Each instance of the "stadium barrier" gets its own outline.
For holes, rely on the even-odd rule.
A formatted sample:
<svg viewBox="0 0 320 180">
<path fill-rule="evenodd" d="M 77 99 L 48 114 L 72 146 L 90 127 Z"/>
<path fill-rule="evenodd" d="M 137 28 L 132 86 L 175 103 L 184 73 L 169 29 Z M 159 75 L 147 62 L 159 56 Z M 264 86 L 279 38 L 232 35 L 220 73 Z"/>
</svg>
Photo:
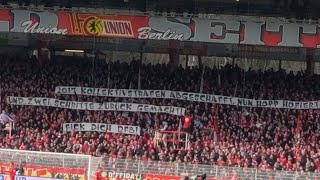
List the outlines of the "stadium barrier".
<svg viewBox="0 0 320 180">
<path fill-rule="evenodd" d="M 12 150 L 4 149 L 0 149 L 0 174 L 7 174 L 7 173 L 11 167 L 11 163 L 18 164 L 22 164 L 25 170 L 24 175 L 26 176 L 46 178 L 63 179 L 68 179 L 87 180 L 88 178 L 89 171 L 91 168 L 91 161 L 92 157 L 88 155 L 69 154 L 45 152 L 27 151 Z"/>
<path fill-rule="evenodd" d="M 15 176 L 14 180 L 65 180 L 63 179 L 47 178 L 36 177 L 26 176 L 25 176 Z M 10 176 L 5 174 L 0 174 L 0 180 L 11 180 Z"/>
<path fill-rule="evenodd" d="M 171 162 L 149 161 L 144 161 L 120 159 L 108 157 L 92 157 L 87 155 L 69 154 L 42 152 L 0 149 L 0 174 L 5 174 L 10 168 L 10 163 L 13 162 L 16 164 L 23 163 L 25 170 L 25 176 L 43 178 L 74 180 L 95 180 L 98 167 L 102 170 L 100 180 L 134 180 L 138 179 L 149 180 L 179 180 L 186 176 L 191 176 L 207 174 L 207 180 L 263 180 L 267 179 L 272 180 L 304 180 L 308 179 L 316 180 L 320 180 L 320 174 L 318 173 L 297 172 L 287 171 L 274 171 L 270 170 L 266 171 L 259 170 L 252 168 L 228 167 L 210 165 L 190 164 Z"/>
</svg>

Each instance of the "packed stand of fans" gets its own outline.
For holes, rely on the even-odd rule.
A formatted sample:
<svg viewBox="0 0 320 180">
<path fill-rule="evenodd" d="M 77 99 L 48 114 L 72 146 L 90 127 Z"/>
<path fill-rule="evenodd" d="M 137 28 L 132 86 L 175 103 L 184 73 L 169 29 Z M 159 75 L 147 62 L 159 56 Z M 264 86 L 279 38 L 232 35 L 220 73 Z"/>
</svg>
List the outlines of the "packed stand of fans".
<svg viewBox="0 0 320 180">
<path fill-rule="evenodd" d="M 35 61 L 10 59 L 6 61 L 2 60 L 2 66 L 7 68 L 0 68 L 1 106 L 6 111 L 2 113 L 15 115 L 16 128 L 11 137 L 5 131 L 1 131 L 0 148 L 40 151 L 73 153 L 141 160 L 146 161 L 173 161 L 200 164 L 209 164 L 221 166 L 250 167 L 266 170 L 279 170 L 320 172 L 320 121 L 320 110 L 301 111 L 284 109 L 252 108 L 164 99 L 138 99 L 98 97 L 76 95 L 56 95 L 54 91 L 56 86 L 106 87 L 120 89 L 138 89 L 139 63 L 134 61 L 130 64 L 116 62 L 109 65 L 103 62 L 97 61 L 93 71 L 92 61 L 80 60 L 57 61 L 41 66 L 37 65 Z M 221 69 L 205 69 L 203 84 L 203 93 L 259 99 L 282 99 L 300 101 L 319 100 L 320 90 L 319 85 L 320 78 L 316 75 L 312 77 L 306 77 L 302 72 L 297 74 L 287 73 L 283 70 L 276 72 L 272 70 L 262 71 L 243 70 L 236 66 L 227 65 Z M 167 125 L 166 130 L 177 131 L 179 127 L 180 117 L 167 114 L 160 114 L 99 111 L 85 111 L 33 106 L 13 106 L 6 104 L 5 99 L 9 95 L 25 97 L 48 97 L 60 99 L 79 101 L 108 102 L 129 102 L 158 105 L 169 105 L 187 108 L 188 114 L 193 117 L 190 140 L 190 145 L 186 150 L 182 146 L 173 149 L 173 143 L 160 143 L 158 147 L 154 145 L 153 139 L 156 130 L 163 128 Z M 154 89 L 199 92 L 201 82 L 202 68 L 181 68 L 173 69 L 165 65 L 141 65 L 141 89 Z M 142 136 L 91 132 L 73 132 L 63 133 L 61 124 L 67 122 L 96 122 L 114 124 L 136 125 L 142 128 Z M 297 131 L 297 122 L 298 115 L 302 116 L 300 138 Z"/>
</svg>

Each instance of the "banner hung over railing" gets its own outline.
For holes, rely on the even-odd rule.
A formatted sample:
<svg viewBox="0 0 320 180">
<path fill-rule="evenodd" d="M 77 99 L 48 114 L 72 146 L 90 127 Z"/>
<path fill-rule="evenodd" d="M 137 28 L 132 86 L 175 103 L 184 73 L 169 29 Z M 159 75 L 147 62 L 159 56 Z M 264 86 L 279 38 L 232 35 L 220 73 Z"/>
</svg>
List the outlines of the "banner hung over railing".
<svg viewBox="0 0 320 180">
<path fill-rule="evenodd" d="M 117 171 L 118 172 L 102 172 L 101 174 L 101 178 L 100 176 L 99 180 L 139 180 L 137 179 L 142 180 L 141 176 L 140 174 L 132 173 Z"/>
<path fill-rule="evenodd" d="M 185 179 L 185 176 L 169 175 L 158 174 L 154 174 L 148 173 L 150 174 L 143 174 L 143 180 L 180 180 Z M 236 180 L 239 178 L 235 175 L 227 175 L 226 177 L 218 178 L 211 178 L 207 177 L 206 180 L 228 180 L 226 179 L 234 180 L 232 179 Z M 198 176 L 202 176 L 200 175 L 191 175 L 190 174 L 189 179 L 197 179 Z"/>
<path fill-rule="evenodd" d="M 55 90 L 56 94 L 80 95 L 95 96 L 116 97 L 129 98 L 153 98 L 172 99 L 189 101 L 209 103 L 230 105 L 246 107 L 276 108 L 297 109 L 320 109 L 320 101 L 298 101 L 276 100 L 259 100 L 218 95 L 206 94 L 187 92 L 174 91 L 164 90 L 147 90 L 125 89 L 117 89 L 95 88 L 82 87 L 62 86 L 57 86 Z"/>
<path fill-rule="evenodd" d="M 28 170 L 25 175 L 27 176 L 16 176 L 15 180 L 60 180 L 64 179 L 67 180 L 71 180 L 76 178 L 79 180 L 87 180 L 85 169 L 86 168 L 72 168 L 52 167 L 41 166 L 31 165 L 27 165 L 24 167 Z M 6 169 L 10 169 L 11 165 L 10 164 L 0 163 L 0 165 L 3 170 L 1 170 L 0 179 L 4 178 L 4 180 L 10 180 L 12 179 L 8 175 L 4 174 Z"/>
<path fill-rule="evenodd" d="M 114 15 L 102 15 L 85 13 L 59 12 L 44 12 L 14 9 L 13 10 L 5 9 L 0 9 L 0 32 L 16 32 L 38 34 L 36 33 L 77 36 L 94 36 L 110 38 L 124 38 L 141 39 L 164 40 L 173 40 L 214 43 L 234 44 L 296 47 L 320 48 L 320 33 L 318 33 L 319 24 L 308 24 L 280 22 L 279 23 L 260 21 L 261 22 L 213 19 L 152 17 L 144 16 Z"/>
<path fill-rule="evenodd" d="M 121 125 L 112 124 L 98 123 L 64 123 L 63 126 L 63 132 L 78 131 L 88 131 L 101 132 L 118 133 L 123 134 L 140 135 L 141 130 L 139 126 Z"/>
<path fill-rule="evenodd" d="M 180 116 L 185 114 L 186 110 L 185 108 L 170 106 L 159 106 L 147 104 L 124 103 L 116 102 L 110 102 L 100 103 L 88 102 L 68 101 L 49 98 L 35 97 L 19 97 L 7 96 L 7 103 L 12 105 L 35 106 L 42 106 L 62 108 L 80 110 L 104 111 L 118 111 L 139 112 L 162 113 L 166 113 Z"/>
<path fill-rule="evenodd" d="M 57 178 L 58 179 L 54 178 L 44 178 L 38 177 L 22 176 L 16 176 L 15 175 L 14 180 L 63 180 L 65 179 Z M 10 176 L 5 174 L 0 174 L 0 180 L 12 180 Z"/>
</svg>

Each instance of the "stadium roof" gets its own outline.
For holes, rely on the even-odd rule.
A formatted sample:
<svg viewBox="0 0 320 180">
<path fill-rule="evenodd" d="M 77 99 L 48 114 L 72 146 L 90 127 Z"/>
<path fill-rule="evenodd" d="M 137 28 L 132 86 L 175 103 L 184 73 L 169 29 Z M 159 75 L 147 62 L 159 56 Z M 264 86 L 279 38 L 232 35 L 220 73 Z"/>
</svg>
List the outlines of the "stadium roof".
<svg viewBox="0 0 320 180">
<path fill-rule="evenodd" d="M 169 41 L 152 40 L 124 39 L 112 39 L 88 37 L 81 37 L 83 38 L 68 36 L 61 36 L 45 35 L 47 36 L 33 34 L 15 33 L 0 33 L 0 54 L 8 52 L 12 53 L 13 52 L 25 49 L 39 49 L 39 40 L 44 41 L 44 37 L 47 41 L 47 48 L 56 52 L 62 52 L 67 49 L 83 50 L 86 53 L 92 53 L 93 51 L 104 54 L 104 52 L 109 51 L 138 52 L 168 54 L 171 47 Z M 301 61 L 305 60 L 306 49 L 302 48 L 280 47 L 254 46 L 231 44 L 200 43 L 188 42 L 175 42 L 178 43 L 176 49 L 180 55 L 192 55 L 209 56 L 224 57 L 245 58 L 249 58 L 271 60 L 278 60 Z M 316 56 L 319 57 L 320 54 L 318 49 L 316 49 Z M 320 59 L 317 57 L 316 61 Z"/>
<path fill-rule="evenodd" d="M 288 17 L 292 18 L 307 19 L 311 18 L 316 19 L 320 18 L 320 14 L 318 10 L 320 6 L 320 0 L 298 0 L 294 1 L 284 0 L 173 0 L 111 0 L 40 0 L 0 0 L 1 4 L 6 4 L 14 2 L 23 5 L 31 5 L 29 4 L 37 5 L 41 4 L 47 6 L 74 7 L 100 7 L 122 9 L 132 9 L 142 11 L 144 12 L 149 11 L 172 12 L 183 13 L 183 12 L 192 13 L 227 14 L 234 14 L 270 16 Z"/>
</svg>

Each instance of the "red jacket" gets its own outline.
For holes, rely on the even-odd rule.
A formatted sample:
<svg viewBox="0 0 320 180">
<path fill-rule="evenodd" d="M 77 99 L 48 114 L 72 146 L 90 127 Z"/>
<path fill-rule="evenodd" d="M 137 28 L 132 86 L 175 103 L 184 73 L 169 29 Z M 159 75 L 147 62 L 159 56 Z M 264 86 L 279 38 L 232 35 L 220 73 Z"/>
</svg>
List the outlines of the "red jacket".
<svg viewBox="0 0 320 180">
<path fill-rule="evenodd" d="M 96 180 L 101 180 L 101 173 L 102 172 L 98 171 L 96 173 Z"/>
<path fill-rule="evenodd" d="M 9 172 L 10 179 L 13 180 L 15 179 L 16 172 L 14 167 L 11 167 L 11 168 Z"/>
<path fill-rule="evenodd" d="M 190 127 L 192 123 L 192 117 L 190 116 L 185 116 L 182 118 L 183 122 L 183 128 L 190 128 Z"/>
</svg>

